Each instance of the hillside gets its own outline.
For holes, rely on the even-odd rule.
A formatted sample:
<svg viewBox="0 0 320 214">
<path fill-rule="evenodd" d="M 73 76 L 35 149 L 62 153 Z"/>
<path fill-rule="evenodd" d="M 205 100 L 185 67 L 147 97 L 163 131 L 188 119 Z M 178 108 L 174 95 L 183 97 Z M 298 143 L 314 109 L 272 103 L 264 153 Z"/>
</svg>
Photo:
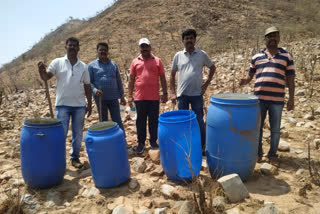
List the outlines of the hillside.
<svg viewBox="0 0 320 214">
<path fill-rule="evenodd" d="M 263 45 L 262 31 L 270 25 L 276 25 L 280 27 L 283 41 L 289 41 L 316 36 L 320 31 L 320 25 L 318 21 L 320 16 L 320 2 L 316 0 L 285 0 L 281 1 L 273 0 L 269 1 L 241 0 L 193 0 L 189 1 L 177 0 L 118 0 L 111 7 L 87 21 L 73 20 L 49 34 L 29 51 L 23 54 L 15 60 L 0 69 L 2 82 L 8 90 L 25 88 L 30 86 L 38 87 L 36 63 L 40 60 L 45 60 L 48 64 L 53 58 L 65 55 L 64 45 L 65 39 L 70 36 L 79 37 L 81 46 L 80 59 L 87 63 L 96 57 L 95 46 L 98 41 L 107 41 L 110 46 L 111 57 L 119 66 L 121 71 L 126 71 L 129 67 L 132 59 L 138 55 L 138 38 L 147 37 L 151 40 L 154 53 L 163 59 L 165 66 L 169 68 L 174 53 L 183 48 L 181 42 L 181 31 L 186 28 L 195 28 L 199 34 L 198 47 L 205 49 L 213 58 L 216 53 L 243 47 L 247 44 L 255 50 Z"/>
</svg>

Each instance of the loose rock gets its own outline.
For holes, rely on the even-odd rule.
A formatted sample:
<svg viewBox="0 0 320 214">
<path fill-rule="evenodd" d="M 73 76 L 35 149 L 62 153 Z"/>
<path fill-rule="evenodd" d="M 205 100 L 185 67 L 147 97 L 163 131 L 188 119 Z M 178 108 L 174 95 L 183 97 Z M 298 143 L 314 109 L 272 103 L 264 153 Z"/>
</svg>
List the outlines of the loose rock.
<svg viewBox="0 0 320 214">
<path fill-rule="evenodd" d="M 284 140 L 280 140 L 278 147 L 278 150 L 281 151 L 290 151 L 290 147 L 289 143 L 288 143 L 285 141 Z"/>
<path fill-rule="evenodd" d="M 132 158 L 133 169 L 137 172 L 142 173 L 144 172 L 147 167 L 147 166 L 144 159 L 139 157 L 134 157 L 136 158 Z"/>
<path fill-rule="evenodd" d="M 228 175 L 221 177 L 218 181 L 222 187 L 226 195 L 231 202 L 237 202 L 244 199 L 244 198 L 249 197 L 249 193 L 247 189 L 240 178 L 237 174 L 231 174 L 229 175 Z"/>
</svg>

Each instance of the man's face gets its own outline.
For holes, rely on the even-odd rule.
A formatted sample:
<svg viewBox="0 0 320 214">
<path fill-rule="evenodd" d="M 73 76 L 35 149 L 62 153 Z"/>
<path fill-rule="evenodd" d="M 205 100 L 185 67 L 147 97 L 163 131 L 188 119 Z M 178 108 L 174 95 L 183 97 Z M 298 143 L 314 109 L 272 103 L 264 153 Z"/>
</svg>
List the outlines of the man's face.
<svg viewBox="0 0 320 214">
<path fill-rule="evenodd" d="M 104 46 L 100 45 L 99 45 L 97 50 L 98 58 L 102 60 L 103 60 L 107 59 L 108 55 L 108 48 Z"/>
<path fill-rule="evenodd" d="M 280 37 L 279 32 L 274 32 L 267 34 L 265 37 L 265 43 L 268 48 L 277 47 L 278 47 L 278 45 L 280 41 Z"/>
<path fill-rule="evenodd" d="M 77 56 L 79 49 L 79 44 L 78 46 L 77 42 L 73 41 L 68 41 L 68 42 L 65 47 L 67 51 L 67 55 L 72 56 L 70 55 Z"/>
<path fill-rule="evenodd" d="M 140 52 L 143 57 L 150 57 L 151 53 L 151 46 L 146 44 L 141 44 L 140 47 Z"/>
<path fill-rule="evenodd" d="M 193 49 L 195 45 L 196 41 L 196 39 L 193 34 L 189 35 L 186 35 L 183 40 L 182 39 L 184 45 L 186 49 L 191 49 L 189 48 Z"/>
</svg>

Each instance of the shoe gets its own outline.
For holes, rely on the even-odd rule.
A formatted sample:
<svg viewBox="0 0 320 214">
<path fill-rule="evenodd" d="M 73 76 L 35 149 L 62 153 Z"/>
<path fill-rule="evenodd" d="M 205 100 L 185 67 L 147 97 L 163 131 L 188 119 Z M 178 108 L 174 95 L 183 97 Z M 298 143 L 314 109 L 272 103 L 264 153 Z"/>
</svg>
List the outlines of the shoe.
<svg viewBox="0 0 320 214">
<path fill-rule="evenodd" d="M 262 156 L 258 156 L 257 159 L 257 163 L 261 163 L 263 159 L 263 157 Z"/>
<path fill-rule="evenodd" d="M 150 144 L 151 149 L 158 149 L 159 147 L 159 145 L 155 142 L 152 143 L 151 141 Z"/>
<path fill-rule="evenodd" d="M 71 162 L 72 166 L 79 169 L 83 167 L 83 165 L 80 161 L 79 158 L 73 158 L 75 159 L 71 159 Z"/>
<path fill-rule="evenodd" d="M 141 154 L 144 152 L 145 146 L 144 144 L 140 143 L 139 143 L 135 150 L 136 153 Z"/>
<path fill-rule="evenodd" d="M 268 157 L 268 162 L 272 165 L 273 165 L 277 167 L 279 167 L 280 162 L 278 157 Z"/>
</svg>

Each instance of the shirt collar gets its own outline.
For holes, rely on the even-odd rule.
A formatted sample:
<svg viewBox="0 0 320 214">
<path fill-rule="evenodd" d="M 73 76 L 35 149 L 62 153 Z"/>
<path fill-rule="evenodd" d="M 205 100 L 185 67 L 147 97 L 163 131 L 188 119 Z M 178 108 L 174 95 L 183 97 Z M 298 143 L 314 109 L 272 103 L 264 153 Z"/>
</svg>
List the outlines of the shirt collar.
<svg viewBox="0 0 320 214">
<path fill-rule="evenodd" d="M 66 54 L 64 57 L 64 59 L 70 63 L 71 64 Z M 74 64 L 76 65 L 80 62 L 79 59 L 80 58 L 77 58 L 77 62 Z"/>
<path fill-rule="evenodd" d="M 269 53 L 266 48 L 264 48 L 260 51 L 265 54 Z M 280 48 L 278 48 L 276 53 L 275 54 L 275 55 L 279 53 L 280 53 Z"/>
<path fill-rule="evenodd" d="M 195 53 L 196 53 L 200 50 L 198 49 L 196 47 L 192 53 L 192 54 Z M 183 52 L 184 50 L 184 53 L 190 53 L 186 51 L 186 48 L 184 48 Z"/>
<path fill-rule="evenodd" d="M 98 62 L 106 65 L 107 64 L 109 64 L 110 60 L 111 59 L 107 58 L 107 61 L 106 64 L 102 62 L 102 61 L 99 60 L 99 58 L 96 59 L 97 61 Z"/>
<path fill-rule="evenodd" d="M 144 60 L 141 54 L 137 57 L 139 58 L 137 59 Z M 155 57 L 152 53 L 151 56 L 149 59 L 154 59 Z"/>
</svg>

